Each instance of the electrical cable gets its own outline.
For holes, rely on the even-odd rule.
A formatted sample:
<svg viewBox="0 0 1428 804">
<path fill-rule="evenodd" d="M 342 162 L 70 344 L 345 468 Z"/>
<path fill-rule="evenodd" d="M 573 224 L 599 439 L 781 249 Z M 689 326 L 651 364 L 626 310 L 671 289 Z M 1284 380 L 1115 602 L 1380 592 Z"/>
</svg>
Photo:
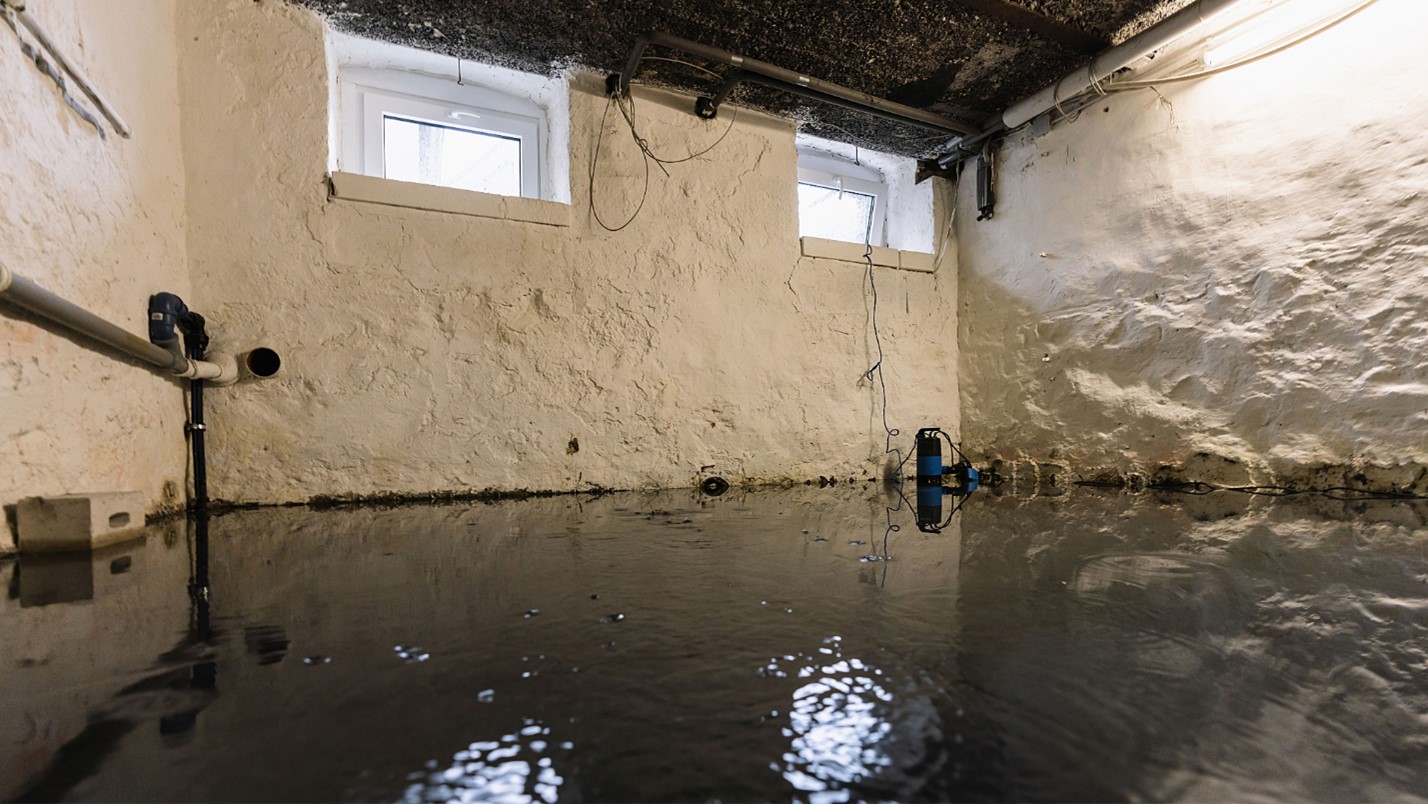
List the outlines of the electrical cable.
<svg viewBox="0 0 1428 804">
<path fill-rule="evenodd" d="M 898 459 L 898 467 L 895 473 L 895 485 L 899 498 L 897 506 L 886 506 L 887 528 L 884 535 L 881 557 L 885 562 L 888 558 L 888 543 L 891 533 L 900 531 L 901 526 L 893 521 L 893 515 L 901 510 L 906 500 L 903 489 L 905 481 L 902 468 L 913 453 L 909 452 L 905 458 L 900 448 L 893 445 L 893 441 L 901 431 L 888 425 L 888 394 L 884 366 L 884 354 L 877 317 L 878 309 L 878 294 L 875 281 L 871 239 L 873 219 L 870 214 L 865 231 L 865 249 L 866 275 L 871 297 L 870 321 L 878 358 L 862 375 L 867 382 L 872 383 L 875 374 L 881 390 L 881 418 L 885 433 L 885 455 L 892 454 Z"/>
<path fill-rule="evenodd" d="M 719 137 L 709 146 L 701 150 L 693 152 L 686 156 L 674 159 L 661 157 L 655 154 L 648 144 L 647 140 L 637 133 L 634 118 L 634 108 L 635 102 L 632 96 L 626 96 L 627 105 L 621 104 L 617 99 L 617 104 L 626 120 L 636 143 L 647 156 L 659 165 L 676 164 L 692 160 L 711 151 L 720 144 L 732 129 L 737 119 L 739 107 L 734 107 L 734 111 L 731 116 L 729 125 Z"/>
<path fill-rule="evenodd" d="M 629 226 L 641 212 L 648 196 L 651 160 L 669 178 L 669 172 L 664 166 L 691 161 L 708 153 L 721 144 L 732 130 L 737 120 L 739 108 L 735 106 L 728 125 L 716 140 L 707 147 L 678 158 L 666 158 L 654 153 L 647 140 L 639 133 L 635 119 L 635 103 L 633 95 L 616 91 L 610 96 L 602 116 L 596 143 L 591 156 L 589 171 L 589 196 L 592 215 L 600 227 L 610 232 L 618 232 Z M 618 226 L 610 226 L 600 215 L 595 196 L 595 182 L 605 129 L 611 104 L 618 108 L 629 129 L 633 141 L 641 152 L 644 174 L 640 199 L 630 217 Z M 640 62 L 651 60 L 672 62 L 685 65 L 721 78 L 717 73 L 686 61 L 654 56 L 641 57 Z"/>
<path fill-rule="evenodd" d="M 722 80 L 724 76 L 712 70 L 685 60 L 666 57 L 654 56 L 641 56 L 639 63 L 647 61 L 656 61 L 667 62 L 686 66 L 711 76 Z"/>
<path fill-rule="evenodd" d="M 626 221 L 618 226 L 612 227 L 601 218 L 595 198 L 595 181 L 605 126 L 610 106 L 616 100 L 613 94 L 609 100 L 602 116 L 596 144 L 591 159 L 589 171 L 589 198 L 592 215 L 600 226 L 608 232 L 619 232 L 631 224 L 641 211 L 647 197 L 649 180 L 649 166 L 648 159 L 641 159 L 644 170 L 643 188 L 640 199 L 635 209 Z"/>
</svg>

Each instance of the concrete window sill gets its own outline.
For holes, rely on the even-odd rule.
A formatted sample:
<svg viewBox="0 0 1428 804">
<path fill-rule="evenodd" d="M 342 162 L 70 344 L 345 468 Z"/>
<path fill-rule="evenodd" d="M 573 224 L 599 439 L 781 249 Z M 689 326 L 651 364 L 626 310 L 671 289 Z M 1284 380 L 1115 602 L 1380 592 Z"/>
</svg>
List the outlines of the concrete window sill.
<svg viewBox="0 0 1428 804">
<path fill-rule="evenodd" d="M 837 260 L 865 265 L 866 247 L 862 244 L 808 237 L 800 237 L 801 253 L 805 257 Z M 877 266 L 924 273 L 933 273 L 936 268 L 936 260 L 933 254 L 922 252 L 904 251 L 883 247 L 872 247 L 872 263 Z"/>
<path fill-rule="evenodd" d="M 519 221 L 566 228 L 570 225 L 571 205 L 546 200 L 498 195 L 335 171 L 330 177 L 330 200 L 360 202 L 496 219 Z"/>
</svg>

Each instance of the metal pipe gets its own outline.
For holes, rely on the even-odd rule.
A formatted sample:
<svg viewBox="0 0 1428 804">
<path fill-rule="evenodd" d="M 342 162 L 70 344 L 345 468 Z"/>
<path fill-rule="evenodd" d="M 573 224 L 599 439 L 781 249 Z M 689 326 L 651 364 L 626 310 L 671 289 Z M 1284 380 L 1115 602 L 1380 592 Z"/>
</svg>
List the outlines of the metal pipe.
<svg viewBox="0 0 1428 804">
<path fill-rule="evenodd" d="M 905 124 L 912 124 L 946 133 L 955 133 L 962 130 L 921 120 L 909 120 L 905 114 L 886 108 L 882 105 L 897 105 L 869 95 L 865 97 L 878 103 L 860 102 L 827 95 L 800 85 L 796 85 L 765 76 L 745 71 L 739 71 L 737 82 L 731 76 L 720 89 L 720 93 L 726 96 L 732 90 L 731 81 L 736 84 L 742 82 L 755 83 L 800 96 Z M 717 98 L 703 105 L 703 109 L 717 110 L 718 103 L 722 98 Z M 701 114 L 712 118 L 712 114 Z"/>
<path fill-rule="evenodd" d="M 0 299 L 4 300 L 110 346 L 131 357 L 172 372 L 181 373 L 189 368 L 188 361 L 42 288 L 30 281 L 13 273 L 7 266 L 0 264 Z"/>
<path fill-rule="evenodd" d="M 748 75 L 743 70 L 733 70 L 727 76 L 714 96 L 709 99 L 705 107 L 716 113 L 718 108 L 726 99 L 738 84 L 748 79 Z"/>
<path fill-rule="evenodd" d="M 651 32 L 638 38 L 618 82 L 619 89 L 628 94 L 630 82 L 648 45 L 659 45 L 712 61 L 726 64 L 744 72 L 743 80 L 768 79 L 778 83 L 771 86 L 808 97 L 908 124 L 917 125 L 935 130 L 966 135 L 977 133 L 979 129 L 968 124 L 805 75 L 754 59 L 748 58 L 662 32 Z"/>
<path fill-rule="evenodd" d="M 1150 28 L 1093 58 L 1089 64 L 1069 73 L 1037 93 L 1013 105 L 1003 112 L 1002 121 L 1008 129 L 1014 129 L 1067 100 L 1083 93 L 1125 67 L 1188 34 L 1240 2 L 1240 0 L 1195 0 L 1195 2 Z"/>
<path fill-rule="evenodd" d="M 55 63 L 72 77 L 83 93 L 92 101 L 121 137 L 130 138 L 131 134 L 129 127 L 109 103 L 98 91 L 86 75 L 58 49 L 46 32 L 27 10 L 25 0 L 5 0 L 5 4 L 15 13 L 16 17 L 50 55 Z"/>
</svg>

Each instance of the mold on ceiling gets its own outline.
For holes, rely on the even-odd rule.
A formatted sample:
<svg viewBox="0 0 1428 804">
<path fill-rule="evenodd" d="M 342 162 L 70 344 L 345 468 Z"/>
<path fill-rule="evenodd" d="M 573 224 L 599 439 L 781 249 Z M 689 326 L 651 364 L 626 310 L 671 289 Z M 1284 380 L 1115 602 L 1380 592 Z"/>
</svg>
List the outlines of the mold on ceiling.
<svg viewBox="0 0 1428 804">
<path fill-rule="evenodd" d="M 640 33 L 658 30 L 976 125 L 1085 62 L 1098 50 L 1121 41 L 1187 4 L 1190 0 L 916 0 L 734 0 L 718 3 L 688 0 L 292 0 L 320 12 L 337 31 L 542 74 L 575 67 L 606 73 L 620 71 Z M 806 133 L 914 157 L 932 154 L 948 136 L 747 84 L 738 87 L 730 101 L 801 121 Z M 635 79 L 697 95 L 712 95 L 718 82 L 701 72 L 663 61 L 643 63 Z M 701 62 L 684 54 L 652 48 L 647 53 Z M 721 74 L 724 66 L 703 63 Z"/>
</svg>

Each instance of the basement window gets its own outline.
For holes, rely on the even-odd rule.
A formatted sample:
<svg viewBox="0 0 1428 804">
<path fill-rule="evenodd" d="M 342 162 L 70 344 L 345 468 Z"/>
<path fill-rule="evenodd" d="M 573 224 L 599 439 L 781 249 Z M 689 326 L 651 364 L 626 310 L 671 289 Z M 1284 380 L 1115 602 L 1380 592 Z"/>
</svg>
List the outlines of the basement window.
<svg viewBox="0 0 1428 804">
<path fill-rule="evenodd" d="M 888 193 L 888 186 L 881 172 L 869 166 L 828 154 L 801 148 L 798 155 L 798 191 L 800 236 L 884 246 L 886 243 L 885 223 Z"/>
<path fill-rule="evenodd" d="M 797 186 L 802 254 L 806 256 L 863 262 L 864 242 L 874 246 L 873 263 L 915 270 L 935 270 L 934 231 L 938 229 L 934 213 L 933 181 L 916 182 L 916 159 L 883 152 L 877 152 L 801 133 L 797 135 Z M 940 228 L 945 231 L 950 225 L 950 214 Z"/>
<path fill-rule="evenodd" d="M 542 109 L 529 100 L 445 78 L 398 70 L 344 67 L 339 74 L 341 114 L 339 167 L 343 171 L 396 180 L 508 196 L 541 197 L 546 120 Z"/>
</svg>

